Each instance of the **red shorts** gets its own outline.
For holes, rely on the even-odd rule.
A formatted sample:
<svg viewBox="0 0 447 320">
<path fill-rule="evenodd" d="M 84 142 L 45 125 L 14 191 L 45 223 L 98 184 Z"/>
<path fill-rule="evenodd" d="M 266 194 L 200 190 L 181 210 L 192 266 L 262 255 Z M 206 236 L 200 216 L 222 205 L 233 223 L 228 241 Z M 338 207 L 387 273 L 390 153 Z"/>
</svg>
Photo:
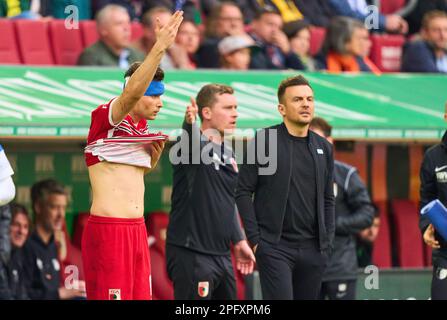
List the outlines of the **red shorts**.
<svg viewBox="0 0 447 320">
<path fill-rule="evenodd" d="M 149 249 L 144 218 L 133 219 L 100 217 L 91 215 L 90 216 L 83 232 L 82 245 L 82 254 L 86 285 L 87 299 L 92 300 L 152 300 L 151 271 Z"/>
</svg>

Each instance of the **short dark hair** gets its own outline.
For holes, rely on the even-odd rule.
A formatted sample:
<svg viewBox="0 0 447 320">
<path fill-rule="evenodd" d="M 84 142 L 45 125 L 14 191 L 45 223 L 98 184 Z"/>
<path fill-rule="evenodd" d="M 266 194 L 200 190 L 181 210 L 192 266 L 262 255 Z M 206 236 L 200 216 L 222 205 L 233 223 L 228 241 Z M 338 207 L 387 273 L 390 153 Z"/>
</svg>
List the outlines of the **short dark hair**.
<svg viewBox="0 0 447 320">
<path fill-rule="evenodd" d="M 208 37 L 220 37 L 223 35 L 218 35 L 217 32 L 216 28 L 217 22 L 220 18 L 223 10 L 226 6 L 230 6 L 238 8 L 240 10 L 239 6 L 234 2 L 233 1 L 225 0 L 226 1 L 219 2 L 215 5 L 214 5 L 209 13 L 205 23 L 206 25 L 205 32 L 205 36 Z"/>
<path fill-rule="evenodd" d="M 263 16 L 267 14 L 274 14 L 282 16 L 278 9 L 270 5 L 265 5 L 255 13 L 254 20 L 259 20 Z"/>
<path fill-rule="evenodd" d="M 214 84 L 209 84 L 202 87 L 198 93 L 196 97 L 196 102 L 199 110 L 198 111 L 200 119 L 203 120 L 202 112 L 203 108 L 207 107 L 211 107 L 215 104 L 217 95 L 228 94 L 234 94 L 234 90 L 231 86 L 220 84 L 212 83 Z"/>
<path fill-rule="evenodd" d="M 53 179 L 45 179 L 47 180 L 42 180 L 34 184 L 31 188 L 31 196 L 33 211 L 34 209 L 34 205 L 38 202 L 44 200 L 48 195 L 53 194 L 58 194 L 67 196 L 66 190 L 62 184 L 57 181 Z"/>
<path fill-rule="evenodd" d="M 317 117 L 313 118 L 310 124 L 311 129 L 312 128 L 315 128 L 321 130 L 326 138 L 331 136 L 332 134 L 332 128 L 333 128 L 327 121 L 320 117 Z"/>
<path fill-rule="evenodd" d="M 285 92 L 288 87 L 297 86 L 309 86 L 313 91 L 313 88 L 305 77 L 301 75 L 297 75 L 297 76 L 290 77 L 281 81 L 280 85 L 279 85 L 277 93 L 278 101 L 281 102 Z"/>
<path fill-rule="evenodd" d="M 438 18 L 446 18 L 447 20 L 447 13 L 443 11 L 439 10 L 433 10 L 428 12 L 423 16 L 422 23 L 422 29 L 427 30 L 432 20 Z"/>
<path fill-rule="evenodd" d="M 124 78 L 131 77 L 138 68 L 138 67 L 143 63 L 139 61 L 131 64 L 127 71 L 125 72 L 124 77 Z M 164 71 L 159 67 L 158 66 L 152 81 L 163 81 L 164 79 Z"/>
<path fill-rule="evenodd" d="M 29 224 L 31 223 L 29 215 L 27 210 L 26 207 L 18 203 L 12 203 L 10 204 L 11 214 L 11 224 L 14 221 L 16 216 L 20 214 L 21 214 L 25 215 L 28 221 L 28 225 Z"/>
</svg>

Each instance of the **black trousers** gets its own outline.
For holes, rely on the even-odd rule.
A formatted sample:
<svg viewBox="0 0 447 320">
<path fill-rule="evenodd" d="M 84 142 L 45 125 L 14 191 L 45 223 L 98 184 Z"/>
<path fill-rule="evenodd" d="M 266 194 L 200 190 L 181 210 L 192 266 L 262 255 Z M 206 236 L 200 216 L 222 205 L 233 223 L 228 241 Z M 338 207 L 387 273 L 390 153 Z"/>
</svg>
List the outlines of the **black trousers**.
<svg viewBox="0 0 447 320">
<path fill-rule="evenodd" d="M 356 288 L 357 280 L 336 280 L 334 281 L 329 281 L 323 282 L 320 295 L 320 299 L 323 300 L 327 299 L 332 300 L 356 300 Z"/>
<path fill-rule="evenodd" d="M 438 266 L 433 266 L 433 271 L 431 289 L 431 299 L 434 300 L 447 300 L 447 268 L 437 267 Z"/>
<path fill-rule="evenodd" d="M 173 282 L 174 288 L 174 296 L 175 300 L 236 300 L 236 285 L 233 267 L 230 254 L 221 256 L 204 254 L 200 253 L 181 247 L 167 244 L 166 247 L 167 272 L 169 277 Z"/>
<path fill-rule="evenodd" d="M 299 246 L 289 246 L 282 243 L 274 244 L 261 240 L 258 245 L 256 252 L 256 258 L 260 279 L 263 299 L 270 300 L 318 300 L 323 276 L 328 260 L 328 255 L 324 252 L 320 252 L 317 242 L 313 240 L 302 244 Z"/>
</svg>

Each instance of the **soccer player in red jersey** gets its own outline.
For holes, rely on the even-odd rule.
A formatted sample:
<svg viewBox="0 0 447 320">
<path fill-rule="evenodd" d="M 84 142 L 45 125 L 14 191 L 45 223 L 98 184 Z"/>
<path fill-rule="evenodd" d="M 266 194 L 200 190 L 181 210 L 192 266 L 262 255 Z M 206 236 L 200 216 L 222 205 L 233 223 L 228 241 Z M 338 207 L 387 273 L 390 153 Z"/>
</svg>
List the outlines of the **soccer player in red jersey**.
<svg viewBox="0 0 447 320">
<path fill-rule="evenodd" d="M 144 175 L 156 166 L 164 147 L 164 141 L 156 141 L 147 147 L 137 144 L 148 137 L 147 120 L 154 120 L 162 105 L 160 97 L 164 91 L 162 70 L 158 66 L 165 52 L 174 41 L 179 27 L 183 19 L 183 11 L 175 12 L 166 26 L 157 28 L 157 41 L 143 62 L 138 65 L 133 65 L 126 74 L 126 83 L 121 95 L 93 111 L 86 152 L 86 157 L 93 197 L 90 216 L 83 235 L 82 246 L 83 262 L 85 271 L 87 298 L 97 300 L 147 300 L 152 298 L 150 261 L 144 217 Z M 92 146 L 100 145 L 106 140 L 118 141 L 95 149 L 88 149 Z M 128 141 L 138 142 L 133 144 Z"/>
</svg>

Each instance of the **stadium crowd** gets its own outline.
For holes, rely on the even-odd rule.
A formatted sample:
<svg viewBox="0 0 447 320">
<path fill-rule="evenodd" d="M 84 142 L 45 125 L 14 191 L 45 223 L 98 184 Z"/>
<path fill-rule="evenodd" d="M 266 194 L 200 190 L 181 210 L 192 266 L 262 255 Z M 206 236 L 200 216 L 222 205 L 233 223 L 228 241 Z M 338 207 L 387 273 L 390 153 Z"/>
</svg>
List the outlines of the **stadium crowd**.
<svg viewBox="0 0 447 320">
<path fill-rule="evenodd" d="M 396 12 L 386 15 L 372 10 L 367 0 L 327 0 L 309 1 L 293 0 L 271 1 L 245 1 L 189 0 L 181 2 L 185 17 L 174 44 L 163 59 L 161 65 L 164 70 L 177 69 L 218 68 L 238 70 L 263 69 L 326 70 L 330 72 L 370 72 L 380 75 L 381 69 L 370 59 L 371 35 L 384 33 L 403 36 L 406 42 L 402 49 L 401 72 L 424 72 L 447 73 L 447 2 L 443 0 L 415 1 L 400 2 L 403 7 Z M 70 5 L 77 7 L 77 17 L 82 20 L 95 18 L 99 40 L 83 50 L 77 60 L 77 65 L 118 66 L 125 69 L 134 62 L 142 60 L 152 47 L 155 40 L 156 19 L 162 27 L 168 20 L 176 5 L 174 1 L 145 0 L 75 0 L 67 1 L 39 0 L 26 0 L 14 1 L 0 0 L 0 16 L 12 19 L 40 19 L 45 21 L 53 19 L 65 19 L 72 11 L 63 11 Z M 311 54 L 311 28 L 321 28 L 326 35 L 320 50 Z M 141 23 L 142 37 L 133 41 L 131 23 Z"/>
</svg>

